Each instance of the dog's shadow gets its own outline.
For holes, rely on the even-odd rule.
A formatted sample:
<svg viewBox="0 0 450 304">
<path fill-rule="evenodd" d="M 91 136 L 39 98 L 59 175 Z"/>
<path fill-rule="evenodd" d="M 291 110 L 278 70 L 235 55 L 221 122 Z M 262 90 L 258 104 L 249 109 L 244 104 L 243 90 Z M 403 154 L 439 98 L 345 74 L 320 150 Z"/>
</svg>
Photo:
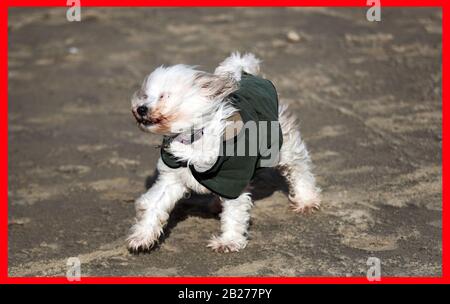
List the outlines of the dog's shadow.
<svg viewBox="0 0 450 304">
<path fill-rule="evenodd" d="M 151 249 L 146 251 L 138 251 L 138 253 L 143 252 L 150 252 L 159 248 L 170 235 L 172 230 L 181 222 L 191 216 L 209 219 L 213 218 L 218 220 L 222 208 L 221 207 L 220 202 L 217 196 L 211 194 L 205 195 L 200 195 L 192 193 L 189 198 L 184 198 L 177 203 L 171 213 L 163 234 L 160 238 L 158 244 Z M 254 203 L 272 195 L 276 191 L 288 192 L 288 187 L 286 181 L 276 169 L 272 168 L 264 168 L 257 170 L 251 184 L 250 190 Z M 151 188 L 156 181 L 159 174 L 157 170 L 152 175 L 147 177 L 145 184 L 146 189 Z"/>
</svg>

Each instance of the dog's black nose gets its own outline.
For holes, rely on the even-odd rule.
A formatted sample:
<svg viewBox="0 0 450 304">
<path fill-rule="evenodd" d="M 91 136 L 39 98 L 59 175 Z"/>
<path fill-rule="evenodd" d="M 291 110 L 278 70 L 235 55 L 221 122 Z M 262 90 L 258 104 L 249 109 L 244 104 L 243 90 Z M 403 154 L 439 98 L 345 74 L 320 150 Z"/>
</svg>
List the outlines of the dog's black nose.
<svg viewBox="0 0 450 304">
<path fill-rule="evenodd" d="M 137 113 L 142 117 L 146 116 L 148 112 L 148 108 L 145 106 L 139 106 L 137 109 Z"/>
</svg>

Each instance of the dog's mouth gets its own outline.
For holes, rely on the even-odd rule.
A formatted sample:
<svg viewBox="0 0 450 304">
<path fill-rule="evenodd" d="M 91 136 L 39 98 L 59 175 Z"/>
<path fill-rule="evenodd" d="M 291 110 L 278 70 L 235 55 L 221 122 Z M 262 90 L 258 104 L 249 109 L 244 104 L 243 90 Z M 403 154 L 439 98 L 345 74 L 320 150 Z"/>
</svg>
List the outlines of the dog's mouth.
<svg viewBox="0 0 450 304">
<path fill-rule="evenodd" d="M 147 117 L 142 117 L 136 113 L 136 112 L 132 110 L 132 113 L 138 124 L 141 125 L 148 127 L 149 126 L 156 124 L 157 122 L 151 119 L 145 118 Z"/>
<path fill-rule="evenodd" d="M 140 124 L 146 126 L 150 126 L 154 124 L 152 121 L 145 119 L 139 119 L 137 120 L 138 124 Z"/>
<path fill-rule="evenodd" d="M 132 109 L 132 113 L 137 123 L 137 125 L 142 131 L 155 133 L 156 134 L 161 134 L 165 135 L 171 133 L 170 125 L 169 123 L 170 121 L 167 116 L 162 115 L 158 113 L 149 113 L 146 115 L 139 115 L 136 109 Z"/>
</svg>

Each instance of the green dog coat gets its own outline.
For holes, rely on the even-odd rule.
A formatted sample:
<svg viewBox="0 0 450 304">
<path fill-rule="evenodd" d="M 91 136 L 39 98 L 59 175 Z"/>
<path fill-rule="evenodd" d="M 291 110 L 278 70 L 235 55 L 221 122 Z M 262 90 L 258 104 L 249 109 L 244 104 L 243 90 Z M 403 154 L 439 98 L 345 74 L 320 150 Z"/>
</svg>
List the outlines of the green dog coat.
<svg viewBox="0 0 450 304">
<path fill-rule="evenodd" d="M 282 133 L 278 121 L 278 99 L 276 89 L 270 81 L 259 77 L 244 73 L 239 84 L 239 89 L 227 97 L 239 112 L 244 126 L 237 135 L 232 138 L 223 141 L 217 161 L 211 168 L 204 172 L 197 172 L 191 164 L 189 168 L 194 178 L 202 185 L 214 193 L 229 199 L 237 198 L 242 193 L 253 177 L 256 170 L 262 167 L 262 161 L 276 160 L 272 165 L 275 165 L 278 158 L 278 153 L 282 145 Z M 173 138 L 165 135 L 161 149 L 161 158 L 167 166 L 174 169 L 187 166 L 186 162 L 179 161 L 166 150 Z M 256 124 L 257 130 L 256 142 L 254 136 L 249 136 L 247 124 Z M 278 149 L 271 150 L 278 145 Z M 271 166 L 264 163 L 264 167 Z M 246 147 L 243 151 L 241 147 Z"/>
</svg>

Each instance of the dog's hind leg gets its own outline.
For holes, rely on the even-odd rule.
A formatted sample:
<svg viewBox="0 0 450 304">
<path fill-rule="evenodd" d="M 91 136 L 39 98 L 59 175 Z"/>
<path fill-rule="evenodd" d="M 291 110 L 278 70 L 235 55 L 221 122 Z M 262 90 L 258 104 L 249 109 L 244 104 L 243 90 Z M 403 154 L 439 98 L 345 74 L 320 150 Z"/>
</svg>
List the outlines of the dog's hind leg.
<svg viewBox="0 0 450 304">
<path fill-rule="evenodd" d="M 220 215 L 221 221 L 221 235 L 217 237 L 213 236 L 208 245 L 213 250 L 217 252 L 227 253 L 230 252 L 236 252 L 246 247 L 247 243 L 247 233 L 250 217 L 250 210 L 253 205 L 252 200 L 249 193 L 244 193 L 235 199 L 222 199 L 222 203 L 223 209 Z"/>
<path fill-rule="evenodd" d="M 292 207 L 295 212 L 309 212 L 319 209 L 320 205 L 320 190 L 316 185 L 315 178 L 311 170 L 311 161 L 308 152 L 300 134 L 296 119 L 287 112 L 287 107 L 281 104 L 279 112 L 279 119 L 283 134 L 283 145 L 280 151 L 280 158 L 278 166 L 283 176 L 285 177 L 289 187 L 289 197 Z"/>
</svg>

